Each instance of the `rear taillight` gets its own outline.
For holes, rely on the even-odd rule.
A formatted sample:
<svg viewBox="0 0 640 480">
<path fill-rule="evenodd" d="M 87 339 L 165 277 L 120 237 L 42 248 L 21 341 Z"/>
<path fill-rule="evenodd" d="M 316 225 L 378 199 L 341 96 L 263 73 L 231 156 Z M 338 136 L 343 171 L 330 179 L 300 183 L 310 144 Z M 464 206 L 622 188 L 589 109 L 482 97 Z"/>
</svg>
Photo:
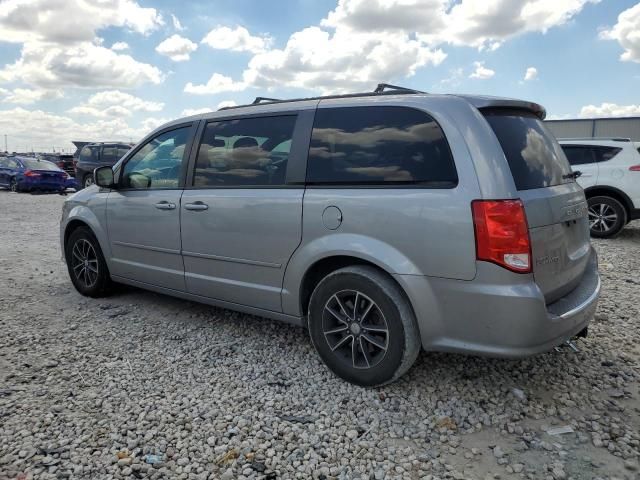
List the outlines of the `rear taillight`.
<svg viewBox="0 0 640 480">
<path fill-rule="evenodd" d="M 640 172 L 640 165 L 634 165 L 630 167 L 629 168 L 630 171 Z"/>
<path fill-rule="evenodd" d="M 57 161 L 57 165 L 59 168 L 63 168 L 64 166 L 64 161 L 59 161 L 58 163 Z"/>
<path fill-rule="evenodd" d="M 40 177 L 41 175 L 40 173 L 30 170 L 26 170 L 24 173 L 25 176 L 30 177 Z"/>
<path fill-rule="evenodd" d="M 474 200 L 472 204 L 473 219 L 475 231 L 477 259 L 494 263 L 517 273 L 528 273 L 532 272 L 531 259 L 531 247 L 527 221 L 523 203 L 519 200 Z"/>
</svg>

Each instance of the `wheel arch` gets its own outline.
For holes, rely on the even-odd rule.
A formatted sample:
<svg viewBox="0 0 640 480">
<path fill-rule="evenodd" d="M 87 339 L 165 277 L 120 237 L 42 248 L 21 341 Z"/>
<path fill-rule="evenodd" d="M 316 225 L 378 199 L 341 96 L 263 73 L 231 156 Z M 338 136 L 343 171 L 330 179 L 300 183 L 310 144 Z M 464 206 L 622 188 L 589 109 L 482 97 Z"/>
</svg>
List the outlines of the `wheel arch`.
<svg viewBox="0 0 640 480">
<path fill-rule="evenodd" d="M 81 227 L 87 227 L 96 238 L 106 262 L 110 269 L 110 260 L 111 254 L 106 232 L 101 225 L 100 221 L 90 209 L 85 206 L 77 206 L 69 213 L 63 231 L 63 255 L 65 255 L 66 246 L 68 239 L 72 232 Z"/>
<path fill-rule="evenodd" d="M 603 185 L 597 185 L 585 189 L 585 195 L 587 199 L 598 196 L 607 196 L 616 199 L 622 204 L 625 209 L 627 214 L 627 218 L 630 218 L 633 208 L 633 204 L 629 196 L 621 190 L 615 187 Z"/>
</svg>

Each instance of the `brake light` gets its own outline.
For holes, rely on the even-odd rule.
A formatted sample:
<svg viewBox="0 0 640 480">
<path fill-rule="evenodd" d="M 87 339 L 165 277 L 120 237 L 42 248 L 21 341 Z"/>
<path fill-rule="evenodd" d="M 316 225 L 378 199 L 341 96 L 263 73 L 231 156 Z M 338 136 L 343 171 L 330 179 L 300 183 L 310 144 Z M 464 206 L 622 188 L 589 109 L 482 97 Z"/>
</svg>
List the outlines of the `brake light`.
<svg viewBox="0 0 640 480">
<path fill-rule="evenodd" d="M 640 164 L 638 165 L 634 165 L 630 167 L 629 168 L 630 171 L 640 172 Z"/>
<path fill-rule="evenodd" d="M 30 170 L 26 170 L 24 173 L 25 176 L 30 177 L 40 177 L 41 175 L 40 173 Z"/>
<path fill-rule="evenodd" d="M 530 239 L 524 206 L 520 200 L 474 200 L 472 204 L 473 221 L 475 230 L 477 259 L 494 263 L 517 273 L 528 273 L 532 272 Z"/>
</svg>

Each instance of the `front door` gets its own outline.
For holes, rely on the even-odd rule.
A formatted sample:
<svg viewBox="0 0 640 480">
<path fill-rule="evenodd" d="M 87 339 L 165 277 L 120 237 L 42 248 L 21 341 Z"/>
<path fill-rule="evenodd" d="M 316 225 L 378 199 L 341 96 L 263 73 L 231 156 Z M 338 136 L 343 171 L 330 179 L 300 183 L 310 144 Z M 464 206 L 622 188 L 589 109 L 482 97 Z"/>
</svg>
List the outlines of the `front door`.
<svg viewBox="0 0 640 480">
<path fill-rule="evenodd" d="M 246 118 L 211 122 L 207 124 L 197 155 L 194 172 L 182 199 L 182 247 L 187 291 L 198 295 L 273 311 L 281 311 L 281 292 L 284 271 L 288 261 L 301 240 L 302 201 L 305 187 L 287 182 L 287 169 L 298 155 L 292 147 L 297 114 L 281 114 L 276 116 Z"/>
<path fill-rule="evenodd" d="M 124 162 L 118 181 L 118 188 L 110 193 L 107 202 L 107 221 L 112 257 L 112 275 L 157 286 L 184 291 L 184 270 L 181 254 L 180 221 L 180 203 L 183 190 L 186 164 L 194 128 L 191 123 L 159 134 L 147 142 Z"/>
</svg>

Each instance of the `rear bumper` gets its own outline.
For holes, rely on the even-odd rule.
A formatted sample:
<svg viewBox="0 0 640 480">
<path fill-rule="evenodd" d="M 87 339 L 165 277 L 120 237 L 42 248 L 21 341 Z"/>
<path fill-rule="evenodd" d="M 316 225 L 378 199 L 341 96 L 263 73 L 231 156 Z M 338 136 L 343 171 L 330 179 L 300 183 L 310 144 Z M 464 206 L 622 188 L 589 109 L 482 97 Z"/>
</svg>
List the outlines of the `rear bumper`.
<svg viewBox="0 0 640 480">
<path fill-rule="evenodd" d="M 587 327 L 595 312 L 600 292 L 600 279 L 598 274 L 596 252 L 592 249 L 590 260 L 581 282 L 572 292 L 550 305 L 546 305 L 542 292 L 535 283 L 532 275 L 517 275 L 487 262 L 478 262 L 477 277 L 472 281 L 463 281 L 412 276 L 398 275 L 398 280 L 404 287 L 414 307 L 420 329 L 423 348 L 427 350 L 467 353 L 497 357 L 520 358 L 547 351 L 571 338 Z"/>
</svg>

